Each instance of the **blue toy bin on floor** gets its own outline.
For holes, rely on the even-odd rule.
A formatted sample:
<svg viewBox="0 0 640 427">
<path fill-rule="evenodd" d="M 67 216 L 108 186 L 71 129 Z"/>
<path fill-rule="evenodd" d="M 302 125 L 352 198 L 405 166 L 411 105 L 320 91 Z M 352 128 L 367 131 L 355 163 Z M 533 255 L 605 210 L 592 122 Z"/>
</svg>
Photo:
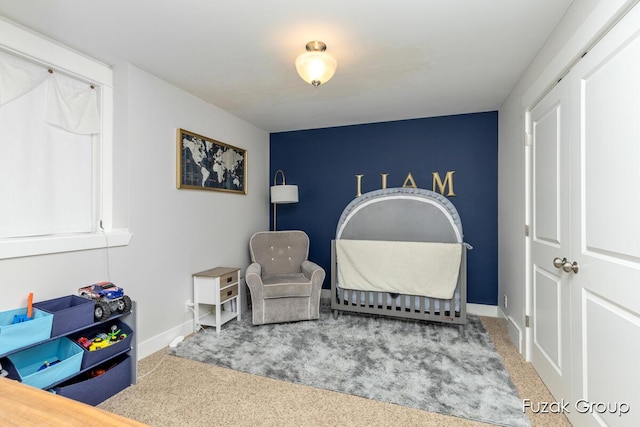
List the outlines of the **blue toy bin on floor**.
<svg viewBox="0 0 640 427">
<path fill-rule="evenodd" d="M 83 355 L 81 369 L 82 370 L 95 365 L 117 354 L 130 349 L 132 337 L 134 332 L 127 324 L 120 322 L 115 321 L 103 323 L 99 326 L 70 335 L 69 338 L 75 342 L 81 337 L 92 339 L 98 334 L 109 332 L 109 325 L 115 325 L 121 334 L 126 334 L 126 338 L 123 339 L 103 348 L 91 351 L 82 347 Z"/>
<path fill-rule="evenodd" d="M 67 338 L 63 337 L 27 349 L 7 356 L 10 363 L 3 362 L 3 366 L 8 372 L 8 377 L 38 388 L 46 388 L 79 372 L 82 360 L 82 348 Z M 44 368 L 47 361 L 50 365 Z"/>
<path fill-rule="evenodd" d="M 94 313 L 95 301 L 74 295 L 69 295 L 58 298 L 34 303 L 33 307 L 43 310 L 53 315 L 53 325 L 51 331 L 51 337 L 57 337 L 94 323 Z"/>
<path fill-rule="evenodd" d="M 27 315 L 27 308 L 21 308 L 3 312 L 0 312 L 0 354 L 4 354 L 12 351 L 50 338 L 53 321 L 53 315 L 39 309 L 33 308 L 33 318 L 30 320 L 14 324 L 14 316 Z"/>
<path fill-rule="evenodd" d="M 72 379 L 57 386 L 53 389 L 57 394 L 91 405 L 97 405 L 112 396 L 131 385 L 131 358 L 128 356 L 123 356 L 112 360 L 101 366 L 106 372 L 94 378 L 90 378 L 82 374 Z"/>
</svg>

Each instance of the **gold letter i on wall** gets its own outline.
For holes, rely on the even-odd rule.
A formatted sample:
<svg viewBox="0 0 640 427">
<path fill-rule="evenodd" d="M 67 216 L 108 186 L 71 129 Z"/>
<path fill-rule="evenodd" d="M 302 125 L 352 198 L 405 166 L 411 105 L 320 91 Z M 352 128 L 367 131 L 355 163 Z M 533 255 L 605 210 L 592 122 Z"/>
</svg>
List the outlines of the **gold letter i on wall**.
<svg viewBox="0 0 640 427">
<path fill-rule="evenodd" d="M 362 177 L 365 175 L 356 175 L 357 189 L 357 193 L 355 197 L 360 197 L 361 195 L 361 185 Z"/>
<path fill-rule="evenodd" d="M 381 189 L 386 189 L 387 187 L 387 178 L 389 174 L 387 173 L 382 173 L 381 175 L 380 173 L 381 179 Z"/>
</svg>

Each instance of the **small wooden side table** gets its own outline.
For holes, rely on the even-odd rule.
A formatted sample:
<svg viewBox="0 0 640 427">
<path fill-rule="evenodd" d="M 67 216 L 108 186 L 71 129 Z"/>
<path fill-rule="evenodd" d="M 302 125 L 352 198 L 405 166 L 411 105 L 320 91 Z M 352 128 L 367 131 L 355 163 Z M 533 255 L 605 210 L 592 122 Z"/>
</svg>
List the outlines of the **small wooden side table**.
<svg viewBox="0 0 640 427">
<path fill-rule="evenodd" d="M 194 332 L 197 332 L 201 326 L 214 326 L 218 335 L 220 332 L 220 327 L 227 322 L 235 318 L 241 321 L 241 313 L 239 301 L 239 268 L 229 267 L 217 267 L 208 270 L 193 274 L 194 300 Z"/>
</svg>

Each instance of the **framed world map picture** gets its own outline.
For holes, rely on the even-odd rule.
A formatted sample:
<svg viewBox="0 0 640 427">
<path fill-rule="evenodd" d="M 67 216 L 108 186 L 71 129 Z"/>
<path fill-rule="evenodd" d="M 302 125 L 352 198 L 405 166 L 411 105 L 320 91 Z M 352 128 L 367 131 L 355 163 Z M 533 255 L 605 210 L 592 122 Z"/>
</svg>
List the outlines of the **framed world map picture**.
<svg viewBox="0 0 640 427">
<path fill-rule="evenodd" d="M 247 151 L 182 129 L 177 129 L 177 188 L 223 191 L 241 194 L 247 194 L 246 178 L 247 174 Z"/>
</svg>

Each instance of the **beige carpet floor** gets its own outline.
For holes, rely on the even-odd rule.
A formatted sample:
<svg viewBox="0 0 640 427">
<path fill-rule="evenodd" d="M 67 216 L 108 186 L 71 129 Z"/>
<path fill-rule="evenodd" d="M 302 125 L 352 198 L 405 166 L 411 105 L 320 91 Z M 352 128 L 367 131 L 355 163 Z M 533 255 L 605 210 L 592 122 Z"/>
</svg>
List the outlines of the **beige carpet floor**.
<svg viewBox="0 0 640 427">
<path fill-rule="evenodd" d="M 427 426 L 487 426 L 485 424 L 358 397 L 257 376 L 172 356 L 162 350 L 138 362 L 138 384 L 130 387 L 98 406 L 104 409 L 153 426 L 334 426 L 397 426 L 404 425 Z M 483 317 L 482 322 L 489 333 L 522 399 L 528 398 L 533 402 L 550 402 L 554 400 L 531 365 L 524 361 L 508 338 L 506 327 L 501 319 Z M 527 412 L 533 426 L 552 427 L 571 426 L 566 417 L 560 414 L 538 414 Z"/>
</svg>

